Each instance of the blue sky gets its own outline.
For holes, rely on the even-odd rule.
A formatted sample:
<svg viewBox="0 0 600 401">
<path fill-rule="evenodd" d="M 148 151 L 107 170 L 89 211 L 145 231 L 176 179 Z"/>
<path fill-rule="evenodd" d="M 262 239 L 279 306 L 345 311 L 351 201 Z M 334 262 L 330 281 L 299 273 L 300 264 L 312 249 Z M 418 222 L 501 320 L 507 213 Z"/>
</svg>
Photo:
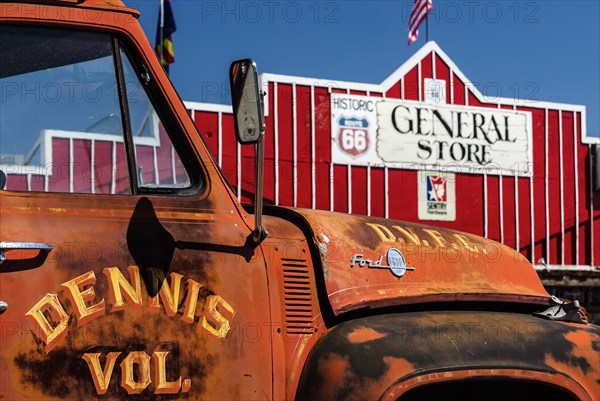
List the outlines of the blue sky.
<svg viewBox="0 0 600 401">
<path fill-rule="evenodd" d="M 249 57 L 255 58 L 261 72 L 371 83 L 380 83 L 425 43 L 425 31 L 423 23 L 418 41 L 407 47 L 407 24 L 412 0 L 366 1 L 362 0 L 350 1 L 223 1 L 171 0 L 178 31 L 173 35 L 176 63 L 171 66 L 171 79 L 184 100 L 214 103 L 229 103 L 228 68 L 232 60 Z M 600 136 L 600 0 L 485 1 L 481 0 L 433 1 L 434 9 L 429 22 L 430 41 L 434 39 L 485 95 L 587 105 L 587 123 L 588 135 Z M 140 23 L 153 44 L 157 26 L 158 0 L 124 1 L 141 12 Z"/>
</svg>

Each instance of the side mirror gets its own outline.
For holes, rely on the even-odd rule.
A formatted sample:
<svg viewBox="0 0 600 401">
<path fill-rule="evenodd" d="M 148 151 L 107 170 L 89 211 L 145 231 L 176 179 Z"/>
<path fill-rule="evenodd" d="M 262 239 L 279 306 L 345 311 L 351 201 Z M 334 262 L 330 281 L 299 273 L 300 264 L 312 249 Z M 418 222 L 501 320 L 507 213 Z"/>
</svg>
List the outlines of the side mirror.
<svg viewBox="0 0 600 401">
<path fill-rule="evenodd" d="M 229 73 L 234 117 L 235 129 L 238 142 L 242 144 L 253 144 L 260 141 L 262 132 L 264 131 L 264 121 L 261 92 L 258 83 L 257 69 L 255 62 L 251 59 L 245 59 L 232 62 Z"/>
<path fill-rule="evenodd" d="M 232 62 L 230 69 L 230 80 L 235 128 L 237 139 L 240 144 L 255 144 L 255 200 L 254 204 L 255 220 L 255 227 L 249 238 L 257 247 L 269 234 L 262 225 L 263 200 L 264 143 L 263 138 L 265 129 L 262 98 L 264 94 L 259 88 L 256 63 L 251 59 L 245 59 Z"/>
</svg>

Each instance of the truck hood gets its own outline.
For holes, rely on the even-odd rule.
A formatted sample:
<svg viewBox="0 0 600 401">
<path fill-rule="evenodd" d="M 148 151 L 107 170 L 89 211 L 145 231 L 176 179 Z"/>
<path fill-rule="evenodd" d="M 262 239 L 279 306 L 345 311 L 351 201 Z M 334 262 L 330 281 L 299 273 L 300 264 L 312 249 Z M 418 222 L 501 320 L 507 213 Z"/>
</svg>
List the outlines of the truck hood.
<svg viewBox="0 0 600 401">
<path fill-rule="evenodd" d="M 327 295 L 335 315 L 358 309 L 428 302 L 473 301 L 515 302 L 547 305 L 549 297 L 532 265 L 518 252 L 508 247 L 478 236 L 446 229 L 406 222 L 309 210 L 295 210 L 307 221 L 311 228 L 314 242 L 318 249 Z"/>
</svg>

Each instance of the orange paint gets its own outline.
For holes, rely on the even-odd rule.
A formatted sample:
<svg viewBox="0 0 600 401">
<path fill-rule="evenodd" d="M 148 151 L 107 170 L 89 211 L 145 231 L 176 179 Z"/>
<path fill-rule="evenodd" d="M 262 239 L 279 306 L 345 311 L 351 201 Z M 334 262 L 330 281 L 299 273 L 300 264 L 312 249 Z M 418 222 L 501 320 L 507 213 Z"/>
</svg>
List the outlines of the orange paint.
<svg viewBox="0 0 600 401">
<path fill-rule="evenodd" d="M 329 354 L 327 358 L 323 359 L 319 363 L 319 371 L 324 381 L 320 384 L 319 394 L 321 394 L 324 400 L 331 400 L 335 399 L 338 392 L 346 379 L 348 371 L 349 364 L 347 359 L 335 354 Z"/>
<path fill-rule="evenodd" d="M 364 327 L 362 328 L 358 328 L 351 332 L 348 336 L 348 340 L 354 344 L 367 342 L 376 340 L 382 338 L 386 336 L 386 334 L 377 332 L 377 331 L 371 328 Z"/>
<path fill-rule="evenodd" d="M 596 342 L 596 347 L 600 346 L 600 337 L 584 330 L 568 332 L 564 337 L 574 345 L 569 357 L 568 361 L 556 360 L 550 353 L 546 355 L 545 362 L 550 366 L 576 380 L 586 389 L 588 393 L 594 397 L 600 395 L 600 353 L 593 348 L 593 342 Z"/>
</svg>

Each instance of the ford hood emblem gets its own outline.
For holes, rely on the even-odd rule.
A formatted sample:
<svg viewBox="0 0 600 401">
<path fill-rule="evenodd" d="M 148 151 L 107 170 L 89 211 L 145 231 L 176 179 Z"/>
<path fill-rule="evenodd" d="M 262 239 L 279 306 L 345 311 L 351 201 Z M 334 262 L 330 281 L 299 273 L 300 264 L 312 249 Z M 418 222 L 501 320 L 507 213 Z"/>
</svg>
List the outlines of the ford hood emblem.
<svg viewBox="0 0 600 401">
<path fill-rule="evenodd" d="M 397 248 L 392 248 L 388 250 L 386 257 L 388 266 L 393 274 L 398 277 L 402 277 L 406 272 L 406 270 L 414 270 L 414 267 L 407 267 L 405 259 L 403 255 Z"/>
</svg>

